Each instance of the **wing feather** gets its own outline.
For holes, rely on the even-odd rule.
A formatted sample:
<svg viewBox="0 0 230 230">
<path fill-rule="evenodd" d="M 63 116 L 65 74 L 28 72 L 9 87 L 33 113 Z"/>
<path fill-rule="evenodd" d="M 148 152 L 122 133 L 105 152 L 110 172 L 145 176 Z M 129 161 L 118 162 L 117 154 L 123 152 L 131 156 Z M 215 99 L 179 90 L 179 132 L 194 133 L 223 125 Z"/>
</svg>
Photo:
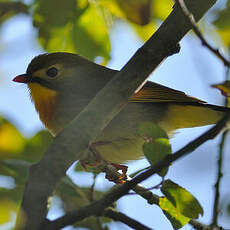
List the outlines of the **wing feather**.
<svg viewBox="0 0 230 230">
<path fill-rule="evenodd" d="M 182 103 L 206 103 L 206 102 L 191 96 L 186 95 L 184 92 L 169 88 L 159 84 L 148 81 L 141 89 L 130 98 L 129 102 L 143 102 L 160 103 L 165 102 L 165 103 L 169 102 Z"/>
</svg>

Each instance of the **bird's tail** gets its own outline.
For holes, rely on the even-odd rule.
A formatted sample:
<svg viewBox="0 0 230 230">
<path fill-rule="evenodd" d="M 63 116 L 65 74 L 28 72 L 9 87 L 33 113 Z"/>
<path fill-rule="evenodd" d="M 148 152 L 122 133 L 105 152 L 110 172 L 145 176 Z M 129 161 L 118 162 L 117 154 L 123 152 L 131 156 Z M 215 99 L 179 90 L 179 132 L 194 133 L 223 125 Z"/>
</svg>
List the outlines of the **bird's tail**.
<svg viewBox="0 0 230 230">
<path fill-rule="evenodd" d="M 175 104 L 177 103 L 168 106 L 167 119 L 163 119 L 168 122 L 161 121 L 160 126 L 167 131 L 171 132 L 170 131 L 183 128 L 188 128 L 204 126 L 214 124 L 218 122 L 225 114 L 225 113 L 230 112 L 230 108 L 208 104 L 198 103 L 194 103 L 183 105 L 185 104 L 181 103 Z"/>
</svg>

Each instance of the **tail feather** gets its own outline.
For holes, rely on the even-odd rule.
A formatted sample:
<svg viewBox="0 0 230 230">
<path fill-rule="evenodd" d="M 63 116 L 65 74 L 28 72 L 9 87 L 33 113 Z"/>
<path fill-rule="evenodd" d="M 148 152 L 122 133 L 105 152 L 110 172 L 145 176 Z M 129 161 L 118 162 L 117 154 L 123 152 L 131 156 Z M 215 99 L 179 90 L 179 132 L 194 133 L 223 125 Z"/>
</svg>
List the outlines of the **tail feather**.
<svg viewBox="0 0 230 230">
<path fill-rule="evenodd" d="M 209 125 L 217 123 L 224 115 L 226 112 L 230 112 L 230 108 L 219 106 L 209 104 L 197 103 L 184 103 L 173 103 L 175 104 L 170 104 L 168 107 L 167 117 L 163 119 L 160 123 L 160 126 L 167 131 L 170 132 L 177 129 L 184 128 L 189 128 Z"/>
</svg>

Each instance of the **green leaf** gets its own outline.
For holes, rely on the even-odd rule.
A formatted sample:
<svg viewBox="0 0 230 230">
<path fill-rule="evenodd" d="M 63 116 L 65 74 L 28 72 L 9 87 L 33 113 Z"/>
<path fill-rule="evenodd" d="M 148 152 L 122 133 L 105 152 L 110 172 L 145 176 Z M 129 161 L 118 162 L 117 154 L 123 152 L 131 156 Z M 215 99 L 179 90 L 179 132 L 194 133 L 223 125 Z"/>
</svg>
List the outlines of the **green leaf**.
<svg viewBox="0 0 230 230">
<path fill-rule="evenodd" d="M 58 186 L 56 190 L 56 195 L 58 195 L 62 200 L 64 209 L 66 212 L 74 210 L 86 205 L 88 205 L 91 201 L 91 188 L 89 187 L 80 187 L 73 183 L 70 179 L 66 177 L 62 181 Z M 86 219 L 75 224 L 73 225 L 76 227 L 81 227 L 98 230 L 100 229 L 97 223 L 97 219 L 94 217 L 90 217 Z M 104 195 L 106 191 L 104 191 L 94 190 L 93 194 L 93 198 L 96 200 L 100 199 Z M 105 218 L 101 218 L 101 222 L 104 223 L 111 222 L 111 219 Z"/>
<path fill-rule="evenodd" d="M 153 21 L 150 22 L 146 25 L 145 26 L 141 26 L 136 24 L 131 24 L 131 25 L 134 29 L 139 37 L 144 41 L 146 41 L 152 36 L 155 31 L 156 31 L 157 27 L 156 23 Z"/>
<path fill-rule="evenodd" d="M 171 154 L 171 146 L 168 139 L 164 138 L 159 138 L 157 139 L 143 144 L 143 150 L 144 154 L 148 160 L 151 165 L 153 165 L 155 164 L 165 157 L 166 155 Z M 160 172 L 158 174 L 163 177 L 164 176 L 165 176 L 168 170 L 168 166 L 167 168 L 165 168 Z"/>
<path fill-rule="evenodd" d="M 84 206 L 90 203 L 91 201 L 91 188 L 89 187 L 80 187 L 72 182 L 68 177 L 65 177 L 58 186 L 56 190 L 56 194 L 60 197 L 62 198 L 62 200 L 66 202 L 67 206 L 65 206 L 65 210 L 68 211 Z M 93 196 L 95 200 L 97 200 L 101 198 L 105 193 L 107 191 L 104 191 L 94 190 L 94 192 Z"/>
<path fill-rule="evenodd" d="M 230 17 L 230 1 L 228 0 L 226 6 L 226 8 L 222 10 L 219 10 L 215 11 L 216 17 L 215 21 L 212 23 L 217 27 L 216 31 L 222 40 L 227 49 L 230 45 L 230 23 L 229 25 Z"/>
<path fill-rule="evenodd" d="M 116 0 L 116 2 L 117 4 L 128 20 L 139 25 L 145 25 L 149 23 L 151 19 L 151 6 L 152 0 Z"/>
<path fill-rule="evenodd" d="M 104 57 L 105 61 L 106 61 L 110 58 L 109 53 L 111 48 L 110 45 L 108 26 L 102 13 L 102 9 L 94 4 L 90 4 L 90 5 L 84 12 L 75 22 L 73 28 L 72 34 L 73 44 L 77 52 L 87 57 L 92 60 L 98 56 Z"/>
<path fill-rule="evenodd" d="M 45 26 L 45 24 L 49 27 L 60 27 L 64 26 L 69 22 L 75 19 L 76 15 L 80 13 L 79 12 L 77 8 L 76 0 L 64 0 L 66 1 L 60 0 L 48 0 L 50 1 L 44 0 L 37 0 L 36 3 L 35 7 L 34 20 L 34 25 L 36 26 L 40 25 L 41 26 Z"/>
<path fill-rule="evenodd" d="M 25 145 L 26 141 L 26 140 L 17 129 L 16 127 L 7 120 L 3 118 L 0 117 L 0 159 L 3 160 L 15 158 L 18 158 Z"/>
<path fill-rule="evenodd" d="M 190 218 L 195 218 L 195 219 L 199 217 L 199 214 L 203 215 L 203 209 L 197 199 L 190 193 L 185 189 L 170 180 L 165 180 L 161 188 L 162 192 L 173 205 L 176 209 L 179 212 L 183 215 Z"/>
<path fill-rule="evenodd" d="M 19 204 L 23 195 L 24 189 L 24 185 L 19 185 L 15 187 L 16 188 L 10 189 L 0 188 L 0 199 L 5 199 L 9 200 L 9 199 L 16 203 L 17 204 Z"/>
<path fill-rule="evenodd" d="M 28 14 L 28 9 L 29 7 L 25 4 L 21 2 L 15 2 L 9 1 L 3 0 L 5 1 L 0 1 L 0 24 L 11 17 L 15 16 L 15 15 L 20 13 L 24 13 Z"/>
<path fill-rule="evenodd" d="M 168 138 L 168 136 L 166 132 L 160 127 L 154 123 L 152 122 L 142 122 L 138 128 L 138 134 L 143 137 L 147 139 L 150 138 L 150 139 L 163 138 Z"/>
<path fill-rule="evenodd" d="M 22 136 L 22 135 L 17 129 L 15 126 L 5 119 L 0 117 L 0 160 L 4 160 L 15 159 L 25 160 L 31 162 L 37 162 L 41 157 L 44 153 L 45 151 L 51 143 L 52 139 L 51 135 L 46 131 L 43 130 L 38 132 L 36 135 L 29 139 Z"/>
<path fill-rule="evenodd" d="M 229 29 L 230 23 L 229 25 L 230 19 L 230 7 L 229 5 L 226 9 L 219 11 L 218 10 L 218 14 L 217 12 L 218 16 L 214 22 L 213 23 L 214 25 L 220 29 Z"/>
<path fill-rule="evenodd" d="M 35 162 L 39 161 L 45 152 L 47 150 L 53 139 L 53 138 L 49 132 L 45 130 L 41 130 L 28 140 L 27 141 L 25 146 L 23 150 L 22 151 L 20 158 L 29 162 Z"/>
<path fill-rule="evenodd" d="M 24 185 L 24 184 L 26 181 L 28 171 L 30 164 L 27 162 L 19 160 L 13 159 L 3 162 L 5 161 L 0 161 L 0 174 L 5 176 L 9 176 L 13 178 L 15 182 L 16 185 Z"/>
<path fill-rule="evenodd" d="M 99 56 L 103 57 L 105 62 L 109 60 L 110 42 L 108 32 L 109 27 L 106 22 L 103 10 L 96 2 L 89 2 L 84 0 L 80 1 L 72 0 L 68 0 L 64 1 L 60 0 L 42 0 L 36 2 L 35 11 L 33 17 L 34 26 L 38 28 L 39 36 L 39 41 L 43 48 L 50 52 L 63 51 L 77 53 L 87 57 L 92 60 Z"/>
<path fill-rule="evenodd" d="M 190 221 L 190 218 L 186 217 L 180 213 L 180 211 L 174 206 L 173 205 L 166 197 L 159 199 L 159 205 L 162 210 L 168 219 L 171 223 L 174 229 L 179 229 L 185 225 Z"/>
<path fill-rule="evenodd" d="M 221 30 L 217 30 L 217 32 L 226 48 L 228 49 L 229 46 L 230 48 L 230 28 Z"/>
<path fill-rule="evenodd" d="M 0 225 L 4 224 L 10 221 L 12 216 L 12 212 L 16 213 L 17 211 L 17 207 L 15 203 L 10 200 L 2 200 L 1 198 L 0 203 L 0 214 L 1 212 L 0 219 Z"/>
<path fill-rule="evenodd" d="M 153 15 L 155 19 L 165 20 L 166 18 L 170 13 L 172 11 L 173 5 L 174 4 L 173 1 L 169 0 L 154 0 L 153 3 Z"/>
</svg>

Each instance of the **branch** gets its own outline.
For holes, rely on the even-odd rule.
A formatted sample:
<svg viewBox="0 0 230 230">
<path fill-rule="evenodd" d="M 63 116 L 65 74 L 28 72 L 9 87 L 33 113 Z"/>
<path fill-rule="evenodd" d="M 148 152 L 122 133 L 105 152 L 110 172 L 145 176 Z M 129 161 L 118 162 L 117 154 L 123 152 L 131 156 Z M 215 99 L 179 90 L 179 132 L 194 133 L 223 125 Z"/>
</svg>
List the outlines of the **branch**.
<svg viewBox="0 0 230 230">
<path fill-rule="evenodd" d="M 222 130 L 226 125 L 230 118 L 229 119 L 230 114 L 226 114 L 216 125 L 194 140 L 181 149 L 177 151 L 173 154 L 168 155 L 152 167 L 141 174 L 136 176 L 135 178 L 130 181 L 131 185 L 131 189 L 132 187 L 133 189 L 133 184 L 137 184 L 148 178 L 150 176 L 160 171 L 164 168 L 169 166 L 171 163 L 180 158 L 190 153 L 207 141 L 215 138 Z"/>
<path fill-rule="evenodd" d="M 10 13 L 12 14 L 23 13 L 28 14 L 29 12 L 29 6 L 21 2 L 10 2 L 4 1 L 6 2 L 0 2 L 0 18 L 2 21 L 2 17 L 3 17 L 8 14 Z"/>
<path fill-rule="evenodd" d="M 217 226 L 218 217 L 219 211 L 219 207 L 220 189 L 220 185 L 221 179 L 223 175 L 222 172 L 223 154 L 223 149 L 225 141 L 228 131 L 227 129 L 223 134 L 222 137 L 221 142 L 219 146 L 219 152 L 218 165 L 217 180 L 215 184 L 215 197 L 213 209 L 212 226 L 215 227 Z"/>
<path fill-rule="evenodd" d="M 201 41 L 202 43 L 202 45 L 206 46 L 209 50 L 223 62 L 225 66 L 226 66 L 230 67 L 230 61 L 225 58 L 220 52 L 219 49 L 217 49 L 211 46 L 203 36 L 199 29 L 198 28 L 196 24 L 196 22 L 193 15 L 190 12 L 186 6 L 184 0 L 175 0 L 175 1 L 180 7 L 184 15 L 187 17 L 191 24 L 192 28 L 194 32 Z"/>
<path fill-rule="evenodd" d="M 219 145 L 219 154 L 218 163 L 217 180 L 215 186 L 215 198 L 213 208 L 212 226 L 213 227 L 217 227 L 218 221 L 219 208 L 220 190 L 220 185 L 223 174 L 222 171 L 223 158 L 224 152 L 224 145 L 226 140 L 226 136 L 227 136 L 229 130 L 227 130 L 223 133 L 221 141 Z M 227 69 L 225 79 L 228 80 L 228 77 L 230 68 L 228 66 Z M 225 98 L 225 106 L 229 106 L 228 103 L 228 98 Z"/>
<path fill-rule="evenodd" d="M 61 217 L 52 222 L 47 223 L 40 228 L 42 230 L 56 230 L 72 224 L 83 219 L 93 215 L 102 215 L 104 209 L 110 206 L 114 202 L 116 201 L 124 195 L 128 193 L 130 189 L 132 189 L 139 183 L 156 173 L 161 171 L 163 168 L 167 167 L 172 163 L 178 159 L 188 154 L 208 140 L 212 139 L 224 128 L 226 124 L 229 120 L 229 113 L 224 118 L 219 121 L 216 125 L 200 136 L 188 144 L 184 147 L 173 154 L 168 155 L 161 160 L 149 169 L 137 176 L 131 180 L 120 186 L 114 187 L 112 191 L 109 192 L 105 195 L 101 199 L 94 202 L 89 205 L 74 211 L 72 211 Z"/>
<path fill-rule="evenodd" d="M 151 228 L 147 227 L 139 222 L 129 217 L 122 213 L 112 209 L 113 208 L 107 208 L 103 213 L 104 216 L 107 217 L 108 217 L 116 221 L 119 221 L 125 224 L 134 229 L 139 230 L 151 230 Z"/>
<path fill-rule="evenodd" d="M 39 163 L 30 168 L 28 180 L 26 185 L 21 207 L 27 219 L 25 225 L 16 229 L 30 230 L 32 229 L 36 230 L 45 218 L 47 214 L 47 200 L 54 190 L 59 180 L 64 176 L 67 169 L 71 166 L 73 162 L 82 158 L 84 153 L 88 148 L 89 144 L 95 139 L 111 120 L 120 112 L 134 92 L 147 78 L 152 71 L 167 57 L 179 51 L 178 47 L 178 43 L 191 28 L 190 23 L 185 20 L 181 10 L 175 7 L 172 12 L 156 32 L 135 54 L 116 76 L 103 88 L 89 104 L 60 134 L 55 137 L 53 143 L 49 148 Z M 187 0 L 186 4 L 198 21 L 207 10 L 215 4 L 216 0 Z M 137 176 L 134 180 L 129 181 L 122 186 L 123 189 L 116 195 L 117 199 L 122 195 L 126 193 L 138 183 L 142 180 Z M 125 81 L 129 84 L 124 84 Z"/>
<path fill-rule="evenodd" d="M 191 225 L 192 225 L 194 229 L 199 230 L 228 230 L 226 229 L 225 229 L 221 227 L 217 227 L 217 226 L 214 228 L 209 225 L 206 225 L 196 220 L 192 219 L 189 221 L 190 226 Z"/>
<path fill-rule="evenodd" d="M 141 196 L 142 198 L 146 199 L 149 204 L 157 204 L 158 202 L 158 197 L 154 194 L 151 191 L 140 184 L 137 184 L 132 190 L 137 194 Z M 109 168 L 107 163 L 101 163 L 98 167 L 102 172 L 106 172 L 107 175 L 109 175 L 109 177 L 114 179 L 115 181 L 120 178 L 122 174 L 117 171 L 113 166 L 112 168 L 110 164 L 109 166 L 110 166 Z M 130 181 L 132 178 L 128 176 L 127 175 L 125 180 L 124 178 L 125 181 Z"/>
</svg>

